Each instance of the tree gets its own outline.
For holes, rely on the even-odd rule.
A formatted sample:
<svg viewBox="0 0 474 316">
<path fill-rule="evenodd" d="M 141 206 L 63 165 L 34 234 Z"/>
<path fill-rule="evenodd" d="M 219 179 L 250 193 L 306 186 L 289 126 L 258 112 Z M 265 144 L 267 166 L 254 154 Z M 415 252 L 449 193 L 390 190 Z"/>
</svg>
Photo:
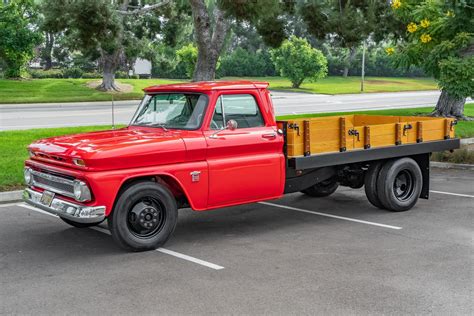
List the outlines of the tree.
<svg viewBox="0 0 474 316">
<path fill-rule="evenodd" d="M 313 81 L 325 77 L 327 73 L 327 61 L 323 54 L 319 50 L 312 48 L 306 39 L 299 38 L 295 36 L 291 36 L 290 39 L 285 41 L 280 48 L 271 51 L 271 56 L 276 68 L 281 74 L 281 75 L 290 79 L 293 88 L 299 88 L 303 81 L 308 78 Z"/>
<path fill-rule="evenodd" d="M 375 0 L 326 0 L 322 1 L 304 1 L 298 6 L 299 12 L 306 24 L 309 32 L 318 38 L 333 42 L 334 44 L 343 48 L 347 51 L 343 73 L 344 78 L 348 76 L 350 67 L 356 55 L 356 51 L 357 47 L 382 25 L 389 23 L 389 21 L 386 17 L 386 12 L 389 8 L 387 1 Z"/>
<path fill-rule="evenodd" d="M 284 21 L 281 17 L 287 9 L 293 7 L 293 3 L 289 1 L 268 0 L 250 1 L 218 0 L 214 1 L 196 0 L 190 0 L 193 19 L 195 41 L 198 49 L 198 58 L 193 77 L 193 81 L 210 80 L 214 80 L 217 67 L 217 63 L 220 55 L 223 50 L 226 39 L 232 26 L 239 22 L 245 22 L 254 25 L 266 44 L 276 48 L 285 38 Z"/>
<path fill-rule="evenodd" d="M 45 16 L 45 24 L 53 32 L 63 30 L 66 36 L 71 37 L 71 49 L 79 50 L 86 56 L 94 59 L 98 59 L 102 68 L 103 78 L 99 88 L 106 91 L 119 89 L 115 83 L 115 73 L 125 59 L 133 59 L 132 54 L 137 54 L 141 51 L 140 47 L 146 47 L 142 40 L 148 36 L 152 38 L 156 35 L 155 31 L 159 31 L 160 20 L 157 15 L 152 19 L 143 19 L 144 16 L 154 15 L 156 10 L 168 5 L 171 1 L 165 0 L 149 5 L 149 1 L 127 0 L 112 1 L 106 0 L 78 0 L 74 1 L 62 0 L 42 0 L 42 11 Z M 147 23 L 147 28 L 136 28 L 136 24 Z"/>
<path fill-rule="evenodd" d="M 214 8 L 210 8 L 213 13 L 213 21 L 209 13 L 205 0 L 190 0 L 190 4 L 192 9 L 193 22 L 194 26 L 196 45 L 197 43 L 198 53 L 196 65 L 193 76 L 193 81 L 207 81 L 214 80 L 217 67 L 217 62 L 223 48 L 224 41 L 230 26 L 230 22 L 224 15 L 224 11 L 214 4 Z"/>
<path fill-rule="evenodd" d="M 464 118 L 464 106 L 466 98 L 474 95 L 474 9 L 466 0 L 450 1 L 434 0 L 430 1 L 402 0 L 393 0 L 391 5 L 397 16 L 406 26 L 406 31 L 401 42 L 396 49 L 391 47 L 386 51 L 390 54 L 394 53 L 395 60 L 400 67 L 408 67 L 412 65 L 421 67 L 427 74 L 431 75 L 437 80 L 442 92 L 432 115 Z"/>
<path fill-rule="evenodd" d="M 0 3 L 0 57 L 5 65 L 6 69 L 4 74 L 6 78 L 21 78 L 25 71 L 26 64 L 31 60 L 34 55 L 34 47 L 39 44 L 41 40 L 41 35 L 37 33 L 34 23 L 36 19 L 35 6 L 33 0 L 11 0 L 13 1 Z"/>
</svg>

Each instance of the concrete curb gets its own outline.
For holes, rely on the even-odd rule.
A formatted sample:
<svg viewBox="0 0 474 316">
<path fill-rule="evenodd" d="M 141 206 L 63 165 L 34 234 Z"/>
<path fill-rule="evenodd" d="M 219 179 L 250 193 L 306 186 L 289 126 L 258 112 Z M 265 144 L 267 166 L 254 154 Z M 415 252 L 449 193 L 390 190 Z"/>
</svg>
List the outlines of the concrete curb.
<svg viewBox="0 0 474 316">
<path fill-rule="evenodd" d="M 12 191 L 0 192 L 0 203 L 8 203 L 12 202 L 21 201 L 22 199 L 22 194 L 23 190 L 15 190 L 17 191 Z"/>
<path fill-rule="evenodd" d="M 463 138 L 465 139 L 461 139 L 461 142 L 460 140 L 462 146 L 467 145 L 474 144 L 474 138 Z"/>
<path fill-rule="evenodd" d="M 434 168 L 446 169 L 465 170 L 474 170 L 474 165 L 470 164 L 460 164 L 441 162 L 436 162 L 432 161 L 431 163 L 430 161 L 430 166 Z"/>
</svg>

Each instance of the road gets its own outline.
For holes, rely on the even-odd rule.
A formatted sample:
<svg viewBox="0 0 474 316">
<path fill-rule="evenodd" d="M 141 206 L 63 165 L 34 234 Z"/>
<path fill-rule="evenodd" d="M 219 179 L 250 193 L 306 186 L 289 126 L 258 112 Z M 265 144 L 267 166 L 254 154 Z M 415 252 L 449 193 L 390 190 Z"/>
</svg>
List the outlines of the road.
<svg viewBox="0 0 474 316">
<path fill-rule="evenodd" d="M 423 106 L 433 106 L 436 102 L 439 95 L 438 91 L 401 92 L 397 93 L 379 93 L 344 95 L 319 95 L 303 93 L 279 92 L 275 90 L 272 94 L 277 115 L 307 113 L 367 110 L 399 108 L 409 108 Z M 90 125 L 105 125 L 111 123 L 111 102 L 95 102 L 93 103 L 34 104 L 0 105 L 0 130 L 5 130 Z M 115 102 L 115 123 L 120 124 L 128 124 L 139 102 L 140 101 L 123 101 Z"/>
<path fill-rule="evenodd" d="M 181 211 L 176 231 L 163 250 L 140 253 L 128 253 L 117 249 L 104 225 L 97 230 L 72 228 L 51 215 L 40 213 L 21 204 L 0 206 L 0 315 L 23 314 L 60 315 L 69 314 L 98 314 L 225 315 L 229 314 L 270 315 L 382 315 L 473 315 L 473 255 L 474 172 L 433 169 L 431 200 L 422 200 L 409 212 L 393 213 L 376 209 L 367 202 L 363 190 L 340 188 L 331 197 L 316 199 L 296 193 L 266 204 L 253 204 L 205 212 Z"/>
</svg>

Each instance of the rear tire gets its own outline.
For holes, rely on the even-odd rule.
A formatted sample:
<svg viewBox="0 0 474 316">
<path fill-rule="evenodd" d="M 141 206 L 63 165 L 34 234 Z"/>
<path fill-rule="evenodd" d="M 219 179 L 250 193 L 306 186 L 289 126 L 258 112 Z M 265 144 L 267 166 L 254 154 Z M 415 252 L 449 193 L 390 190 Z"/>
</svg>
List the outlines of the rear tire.
<svg viewBox="0 0 474 316">
<path fill-rule="evenodd" d="M 66 223 L 74 227 L 79 228 L 84 228 L 93 227 L 98 225 L 103 222 L 103 221 L 95 223 L 81 223 L 73 221 L 70 220 L 62 217 L 59 218 L 64 221 Z"/>
<path fill-rule="evenodd" d="M 302 191 L 301 192 L 309 196 L 314 197 L 326 197 L 334 193 L 337 189 L 339 185 L 334 179 L 330 179 L 323 181 L 312 186 Z"/>
<path fill-rule="evenodd" d="M 151 181 L 135 183 L 120 194 L 113 211 L 108 220 L 109 229 L 115 242 L 123 249 L 133 251 L 143 251 L 156 249 L 161 246 L 169 239 L 175 228 L 178 216 L 176 200 L 170 191 L 164 186 Z"/>
<path fill-rule="evenodd" d="M 364 178 L 364 187 L 367 198 L 370 203 L 376 207 L 380 209 L 384 209 L 385 208 L 380 200 L 378 196 L 377 189 L 377 179 L 381 169 L 383 165 L 383 162 L 379 161 L 370 165 L 370 166 Z"/>
<path fill-rule="evenodd" d="M 398 212 L 410 210 L 417 202 L 422 190 L 423 182 L 422 174 L 419 166 L 412 158 L 403 158 L 389 161 L 382 167 L 377 180 L 377 192 L 379 200 L 388 211 Z"/>
</svg>

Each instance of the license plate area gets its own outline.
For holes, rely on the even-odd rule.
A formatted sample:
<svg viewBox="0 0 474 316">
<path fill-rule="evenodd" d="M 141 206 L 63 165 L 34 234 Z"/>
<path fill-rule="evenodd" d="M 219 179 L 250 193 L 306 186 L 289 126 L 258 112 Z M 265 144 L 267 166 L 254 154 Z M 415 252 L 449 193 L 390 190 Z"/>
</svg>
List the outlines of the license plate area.
<svg viewBox="0 0 474 316">
<path fill-rule="evenodd" d="M 51 206 L 53 200 L 55 195 L 55 193 L 48 191 L 44 190 L 46 191 L 43 191 L 40 201 L 41 204 L 49 207 L 50 206 Z"/>
</svg>

